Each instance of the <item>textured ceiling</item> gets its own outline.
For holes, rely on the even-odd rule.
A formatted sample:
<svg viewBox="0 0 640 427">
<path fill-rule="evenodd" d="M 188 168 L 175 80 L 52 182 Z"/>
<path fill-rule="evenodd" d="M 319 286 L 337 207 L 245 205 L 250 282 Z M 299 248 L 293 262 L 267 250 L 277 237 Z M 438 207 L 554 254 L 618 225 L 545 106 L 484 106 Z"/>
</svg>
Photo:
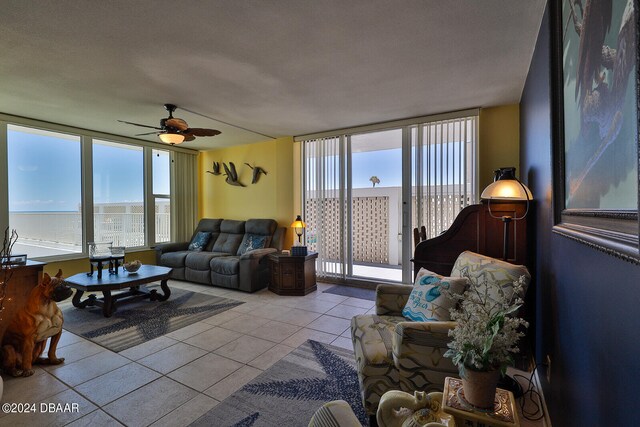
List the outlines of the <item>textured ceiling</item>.
<svg viewBox="0 0 640 427">
<path fill-rule="evenodd" d="M 519 102 L 543 12 L 545 0 L 419 1 L 358 0 L 202 1 L 131 0 L 123 1 L 22 1 L 0 0 L 0 112 L 126 136 L 145 131 L 116 121 L 120 119 L 153 125 L 167 115 L 161 104 L 170 102 L 186 109 L 276 137 L 301 134 L 474 107 L 485 107 Z M 200 138 L 183 146 L 203 150 L 267 139 L 179 109 L 174 116 L 183 118 L 193 127 L 213 127 L 223 132 L 214 138 Z M 157 140 L 154 135 L 143 139 Z"/>
</svg>

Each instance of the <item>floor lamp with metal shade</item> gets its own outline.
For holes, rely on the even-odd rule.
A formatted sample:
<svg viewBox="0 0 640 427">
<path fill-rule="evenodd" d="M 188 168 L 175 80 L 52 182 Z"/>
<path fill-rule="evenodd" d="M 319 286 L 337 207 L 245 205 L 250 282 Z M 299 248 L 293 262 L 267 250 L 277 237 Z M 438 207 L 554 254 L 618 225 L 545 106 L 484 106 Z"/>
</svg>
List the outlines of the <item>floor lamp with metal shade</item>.
<svg viewBox="0 0 640 427">
<path fill-rule="evenodd" d="M 533 198 L 531 191 L 521 182 L 515 177 L 515 167 L 509 167 L 507 168 L 501 168 L 495 171 L 494 182 L 485 188 L 481 195 L 481 199 L 488 200 L 488 210 L 491 217 L 496 219 L 500 219 L 503 223 L 503 260 L 507 260 L 509 251 L 509 224 L 513 221 L 517 221 L 525 218 L 528 213 L 530 202 Z M 491 200 L 498 201 L 526 201 L 526 209 L 524 214 L 519 217 L 514 217 L 506 215 L 500 216 L 495 216 L 491 210 Z"/>
<path fill-rule="evenodd" d="M 487 200 L 489 214 L 492 218 L 499 219 L 503 222 L 503 260 L 507 260 L 509 252 L 509 225 L 512 221 L 516 221 L 524 219 L 528 213 L 530 202 L 533 198 L 531 191 L 515 177 L 515 167 L 509 167 L 507 168 L 501 168 L 495 171 L 494 182 L 485 188 L 481 195 L 481 199 Z M 498 201 L 526 201 L 526 209 L 523 215 L 519 217 L 514 217 L 506 215 L 500 216 L 495 216 L 491 210 L 491 200 Z M 511 377 L 506 375 L 500 379 L 498 387 L 511 391 L 516 398 L 522 396 L 522 389 L 517 381 Z"/>
</svg>

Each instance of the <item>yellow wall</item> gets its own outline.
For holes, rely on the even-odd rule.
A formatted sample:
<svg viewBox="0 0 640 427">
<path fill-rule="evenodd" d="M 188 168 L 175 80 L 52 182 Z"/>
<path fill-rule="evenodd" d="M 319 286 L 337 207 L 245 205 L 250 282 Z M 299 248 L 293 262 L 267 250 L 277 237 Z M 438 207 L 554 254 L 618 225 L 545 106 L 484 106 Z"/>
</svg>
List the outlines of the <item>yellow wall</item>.
<svg viewBox="0 0 640 427">
<path fill-rule="evenodd" d="M 284 247 L 289 247 L 293 240 L 293 234 L 288 227 L 295 218 L 296 213 L 293 206 L 294 194 L 293 178 L 294 174 L 293 137 L 287 137 L 258 143 L 224 148 L 199 153 L 199 218 L 220 218 L 242 220 L 253 218 L 273 218 L 282 226 L 287 227 L 287 236 Z M 215 176 L 205 172 L 211 169 L 214 162 L 235 163 L 239 179 L 246 187 L 233 186 L 226 183 L 223 175 Z M 261 166 L 268 174 L 262 175 L 256 184 L 251 184 L 252 171 L 245 163 L 255 166 Z"/>
<path fill-rule="evenodd" d="M 479 128 L 479 186 L 480 192 L 493 181 L 493 171 L 498 168 L 515 166 L 517 175 L 520 176 L 519 159 L 520 140 L 519 135 L 519 104 L 480 109 Z"/>
<path fill-rule="evenodd" d="M 44 267 L 44 271 L 50 275 L 55 275 L 59 269 L 62 269 L 64 277 L 68 277 L 81 272 L 88 272 L 90 269 L 88 258 L 83 258 L 79 259 L 75 259 L 71 260 L 50 262 Z M 125 258 L 128 262 L 136 259 L 140 260 L 143 264 L 155 264 L 155 250 L 144 250 L 146 251 L 131 252 L 127 252 Z"/>
</svg>

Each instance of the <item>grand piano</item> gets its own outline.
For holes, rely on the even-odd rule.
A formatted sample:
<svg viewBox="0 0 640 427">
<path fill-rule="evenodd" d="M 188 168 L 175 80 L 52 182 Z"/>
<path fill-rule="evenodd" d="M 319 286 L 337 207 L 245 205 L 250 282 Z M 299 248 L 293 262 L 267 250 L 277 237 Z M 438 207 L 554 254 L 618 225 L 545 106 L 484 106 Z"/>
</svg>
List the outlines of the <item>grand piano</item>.
<svg viewBox="0 0 640 427">
<path fill-rule="evenodd" d="M 458 215 L 449 229 L 438 236 L 420 242 L 415 248 L 413 261 L 414 265 L 414 278 L 421 267 L 436 273 L 448 276 L 459 254 L 468 250 L 516 264 L 528 265 L 526 240 L 527 228 L 527 217 L 507 223 L 508 231 L 508 249 L 506 255 L 503 259 L 503 246 L 504 224 L 500 217 L 507 216 L 514 218 L 520 218 L 525 214 L 527 207 L 526 202 L 491 202 L 491 215 L 490 215 L 487 202 L 483 200 L 481 204 L 467 206 Z"/>
</svg>

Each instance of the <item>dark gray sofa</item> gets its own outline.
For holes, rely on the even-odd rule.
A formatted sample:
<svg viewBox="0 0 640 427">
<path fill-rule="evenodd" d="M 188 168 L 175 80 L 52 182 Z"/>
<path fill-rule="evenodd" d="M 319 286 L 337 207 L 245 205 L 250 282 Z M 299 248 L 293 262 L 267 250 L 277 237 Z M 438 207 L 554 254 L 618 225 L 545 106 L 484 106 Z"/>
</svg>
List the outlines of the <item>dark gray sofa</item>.
<svg viewBox="0 0 640 427">
<path fill-rule="evenodd" d="M 286 229 L 278 226 L 276 221 L 271 219 L 252 219 L 243 221 L 202 218 L 193 234 L 194 237 L 199 231 L 211 232 L 211 238 L 202 252 L 188 251 L 189 242 L 160 244 L 156 246 L 156 264 L 173 268 L 171 278 L 179 280 L 184 280 L 250 292 L 265 288 L 268 283 L 269 271 L 266 255 L 281 250 Z M 267 236 L 266 248 L 251 250 L 240 255 L 240 250 L 250 236 Z"/>
</svg>

